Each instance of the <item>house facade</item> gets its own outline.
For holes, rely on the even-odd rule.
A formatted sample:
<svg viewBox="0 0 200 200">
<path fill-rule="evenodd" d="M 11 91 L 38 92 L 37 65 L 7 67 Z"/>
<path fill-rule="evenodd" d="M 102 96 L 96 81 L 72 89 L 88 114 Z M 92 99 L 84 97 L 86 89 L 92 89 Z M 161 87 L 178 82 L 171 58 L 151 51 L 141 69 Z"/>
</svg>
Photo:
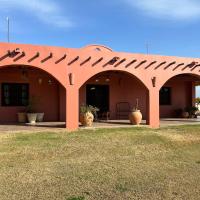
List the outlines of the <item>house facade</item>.
<svg viewBox="0 0 200 200">
<path fill-rule="evenodd" d="M 65 121 L 67 130 L 76 130 L 79 126 L 79 108 L 81 104 L 93 104 L 98 107 L 103 112 L 109 111 L 109 119 L 119 119 L 125 116 L 120 116 L 116 113 L 117 106 L 124 105 L 130 109 L 135 106 L 136 98 L 139 103 L 139 107 L 147 124 L 153 128 L 159 128 L 160 118 L 169 118 L 176 117 L 177 111 L 186 107 L 194 105 L 195 87 L 199 82 L 200 72 L 200 59 L 194 58 L 187 58 L 168 56 L 139 54 L 119 52 L 115 52 L 111 49 L 107 47 L 99 45 L 91 45 L 78 49 L 44 46 L 38 46 L 21 44 L 5 43 L 0 43 L 0 123 L 16 122 L 17 118 L 17 113 L 23 111 L 27 103 L 33 95 L 37 100 L 35 107 L 35 112 L 45 112 L 45 121 Z"/>
</svg>

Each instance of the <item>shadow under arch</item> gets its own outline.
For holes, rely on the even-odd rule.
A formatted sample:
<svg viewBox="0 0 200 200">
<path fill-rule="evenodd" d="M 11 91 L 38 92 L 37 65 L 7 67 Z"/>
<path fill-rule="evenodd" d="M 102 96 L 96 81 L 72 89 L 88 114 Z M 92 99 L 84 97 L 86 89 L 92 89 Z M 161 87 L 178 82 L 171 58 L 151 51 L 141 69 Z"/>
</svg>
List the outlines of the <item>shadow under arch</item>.
<svg viewBox="0 0 200 200">
<path fill-rule="evenodd" d="M 23 64 L 25 65 L 17 64 L 13 64 L 9 65 L 4 65 L 0 66 L 0 70 L 1 80 L 0 82 L 1 86 L 1 101 L 0 110 L 1 114 L 0 123 L 6 123 L 17 122 L 17 117 L 16 113 L 23 112 L 26 110 L 27 103 L 20 103 L 23 101 L 22 98 L 21 85 L 19 88 L 19 84 L 23 84 L 28 85 L 23 95 L 26 102 L 28 102 L 32 97 L 36 98 L 35 108 L 36 112 L 45 114 L 44 121 L 47 122 L 53 122 L 65 121 L 65 104 L 66 88 L 59 79 L 50 72 L 46 70 L 44 70 L 39 67 Z M 5 96 L 3 92 L 6 84 L 9 84 L 12 89 L 8 92 L 10 96 L 8 101 L 13 103 L 7 103 L 9 104 L 2 103 L 2 99 L 5 103 Z M 17 93 L 17 97 L 15 97 Z"/>
<path fill-rule="evenodd" d="M 193 106 L 195 106 L 195 96 L 196 98 L 195 91 L 195 87 L 199 82 L 200 84 L 200 75 L 193 73 L 185 73 L 175 74 L 163 82 L 163 83 L 159 89 L 160 89 L 160 96 L 159 100 L 160 104 L 160 118 L 164 119 L 166 117 L 165 121 L 176 121 L 173 119 L 184 118 L 182 114 L 184 111 L 189 109 Z M 172 118 L 172 120 L 169 119 Z"/>
<path fill-rule="evenodd" d="M 110 115 L 109 119 L 114 120 L 120 119 L 117 114 L 117 107 L 118 105 L 123 107 L 127 105 L 123 104 L 119 105 L 119 103 L 129 103 L 128 107 L 130 108 L 126 114 L 129 114 L 132 109 L 136 104 L 136 99 L 140 100 L 139 101 L 139 108 L 143 114 L 144 118 L 148 119 L 148 108 L 147 104 L 148 100 L 148 92 L 149 90 L 143 82 L 136 76 L 128 72 L 121 70 L 106 70 L 96 73 L 84 82 L 79 89 L 79 105 L 91 105 L 100 108 L 100 111 L 107 112 L 108 110 Z M 97 94 L 101 86 L 107 86 L 108 90 L 107 94 L 101 95 Z M 103 97 L 102 101 L 98 100 L 91 101 L 90 98 L 94 98 L 96 99 Z M 96 93 L 95 97 L 92 95 L 95 93 L 90 90 L 95 90 L 91 88 L 96 88 Z M 107 105 L 104 104 L 104 96 L 107 100 Z M 128 115 L 124 119 L 129 120 Z M 93 102 L 94 104 L 90 103 Z"/>
<path fill-rule="evenodd" d="M 197 77 L 195 78 L 199 79 L 200 82 L 200 75 L 195 73 L 185 72 L 177 74 L 176 74 L 169 77 L 167 79 L 162 82 L 161 83 L 159 87 L 159 90 L 169 81 L 174 78 L 181 76 L 185 76 L 183 75 L 187 76 L 187 75 L 191 77 Z"/>
<path fill-rule="evenodd" d="M 23 67 L 27 68 L 36 69 L 48 74 L 48 75 L 52 77 L 65 88 L 67 87 L 61 82 L 63 81 L 60 81 L 58 77 L 57 77 L 48 70 L 42 68 L 34 65 L 20 64 L 8 64 L 6 65 L 0 65 L 0 72 L 1 70 L 1 69 L 8 68 L 16 68 Z"/>
<path fill-rule="evenodd" d="M 86 75 L 88 76 L 84 76 L 81 81 L 81 82 L 78 87 L 79 90 L 88 80 L 89 80 L 93 77 L 100 75 L 102 73 L 116 72 L 121 73 L 127 74 L 128 76 L 133 77 L 139 81 L 139 82 L 143 84 L 144 87 L 148 90 L 149 90 L 149 88 L 145 82 L 137 76 L 137 75 L 125 70 L 117 69 L 105 69 L 97 72 L 95 71 L 92 73 Z"/>
</svg>

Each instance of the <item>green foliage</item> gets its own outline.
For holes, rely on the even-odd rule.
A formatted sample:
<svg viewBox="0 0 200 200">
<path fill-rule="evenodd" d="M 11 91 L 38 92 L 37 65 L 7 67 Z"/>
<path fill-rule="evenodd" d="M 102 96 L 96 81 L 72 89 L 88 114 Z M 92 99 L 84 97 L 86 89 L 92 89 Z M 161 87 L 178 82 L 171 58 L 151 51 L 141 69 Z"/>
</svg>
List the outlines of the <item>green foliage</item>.
<svg viewBox="0 0 200 200">
<path fill-rule="evenodd" d="M 198 105 L 200 105 L 200 97 L 196 97 L 198 98 L 195 98 L 195 103 Z"/>
<path fill-rule="evenodd" d="M 94 114 L 99 111 L 99 108 L 89 105 L 81 105 L 80 108 L 80 113 L 82 114 L 86 114 L 84 113 L 90 112 Z"/>
<path fill-rule="evenodd" d="M 185 111 L 190 113 L 189 114 L 190 116 L 195 115 L 198 110 L 199 110 L 198 107 L 194 106 L 189 106 L 185 108 Z"/>
</svg>

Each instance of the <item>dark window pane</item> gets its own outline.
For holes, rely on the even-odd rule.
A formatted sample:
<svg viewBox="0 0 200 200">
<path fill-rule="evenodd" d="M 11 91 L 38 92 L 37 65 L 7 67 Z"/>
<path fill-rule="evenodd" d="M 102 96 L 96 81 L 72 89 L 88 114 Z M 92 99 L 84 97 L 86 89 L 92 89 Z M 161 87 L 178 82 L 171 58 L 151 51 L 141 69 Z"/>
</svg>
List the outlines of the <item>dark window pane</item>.
<svg viewBox="0 0 200 200">
<path fill-rule="evenodd" d="M 28 104 L 29 94 L 29 86 L 28 84 L 20 83 L 2 83 L 2 106 L 26 106 Z"/>
<path fill-rule="evenodd" d="M 159 99 L 160 101 L 160 105 L 171 105 L 171 88 L 169 87 L 162 87 L 160 91 Z"/>
</svg>

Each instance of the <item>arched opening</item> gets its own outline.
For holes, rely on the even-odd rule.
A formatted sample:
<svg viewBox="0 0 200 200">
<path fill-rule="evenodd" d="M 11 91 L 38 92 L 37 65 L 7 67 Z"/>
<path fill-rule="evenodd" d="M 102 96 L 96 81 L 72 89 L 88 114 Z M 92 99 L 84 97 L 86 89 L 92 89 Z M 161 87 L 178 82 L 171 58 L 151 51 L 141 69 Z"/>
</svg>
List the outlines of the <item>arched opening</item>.
<svg viewBox="0 0 200 200">
<path fill-rule="evenodd" d="M 17 113 L 22 112 L 26 112 L 27 105 L 30 103 L 31 99 L 35 98 L 34 99 L 33 111 L 36 113 L 44 113 L 44 122 L 58 122 L 62 121 L 65 122 L 65 89 L 53 76 L 46 72 L 38 68 L 30 66 L 22 65 L 12 65 L 10 66 L 2 66 L 0 70 L 0 98 L 0 123 L 16 123 L 18 119 L 17 117 Z"/>
<path fill-rule="evenodd" d="M 120 71 L 116 71 L 112 70 L 113 71 L 107 71 L 101 72 L 95 75 L 88 80 L 80 87 L 79 92 L 79 106 L 84 105 L 91 105 L 99 108 L 97 119 L 98 122 L 102 122 L 112 124 L 129 124 L 129 113 L 136 105 L 137 98 L 139 103 L 139 108 L 141 111 L 144 119 L 142 123 L 145 123 L 147 116 L 147 109 L 148 111 L 147 104 L 148 90 L 144 84 L 135 76 L 127 72 Z"/>
<path fill-rule="evenodd" d="M 164 121 L 174 121 L 178 120 L 178 123 L 182 121 L 193 121 L 191 118 L 195 118 L 198 116 L 192 114 L 192 110 L 194 110 L 195 103 L 196 93 L 196 86 L 199 85 L 200 81 L 200 77 L 196 75 L 192 74 L 181 74 L 175 76 L 171 78 L 164 84 L 160 90 L 159 99 L 161 124 L 163 120 Z M 184 116 L 184 112 L 189 112 L 190 115 L 188 117 Z M 194 121 L 198 121 L 196 119 Z"/>
</svg>

